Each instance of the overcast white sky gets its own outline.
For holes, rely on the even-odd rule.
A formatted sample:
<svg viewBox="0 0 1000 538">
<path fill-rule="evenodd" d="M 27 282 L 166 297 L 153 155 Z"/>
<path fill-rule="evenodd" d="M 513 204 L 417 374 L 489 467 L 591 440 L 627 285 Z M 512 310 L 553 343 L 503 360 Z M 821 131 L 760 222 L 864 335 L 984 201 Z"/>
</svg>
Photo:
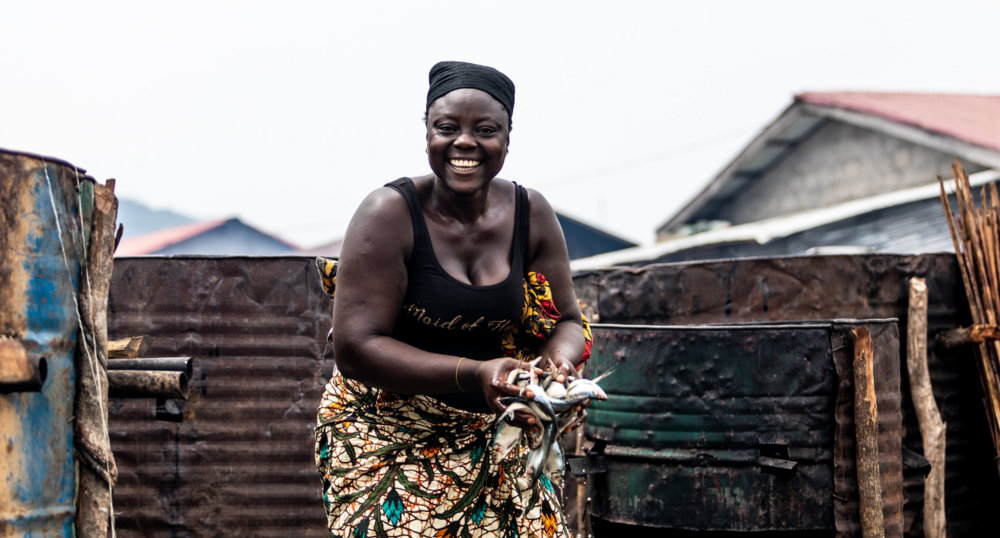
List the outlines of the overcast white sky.
<svg viewBox="0 0 1000 538">
<path fill-rule="evenodd" d="M 368 192 L 400 176 L 428 173 L 422 119 L 429 68 L 438 60 L 465 60 L 494 66 L 512 78 L 517 88 L 510 156 L 501 176 L 541 190 L 557 210 L 638 242 L 652 242 L 655 230 L 710 180 L 760 128 L 766 125 L 801 91 L 846 90 L 1000 93 L 1000 2 L 749 1 L 725 2 L 464 2 L 5 2 L 0 5 L 0 147 L 51 155 L 85 168 L 98 179 L 118 178 L 118 196 L 202 218 L 236 217 L 306 248 L 341 237 L 355 208 Z"/>
</svg>

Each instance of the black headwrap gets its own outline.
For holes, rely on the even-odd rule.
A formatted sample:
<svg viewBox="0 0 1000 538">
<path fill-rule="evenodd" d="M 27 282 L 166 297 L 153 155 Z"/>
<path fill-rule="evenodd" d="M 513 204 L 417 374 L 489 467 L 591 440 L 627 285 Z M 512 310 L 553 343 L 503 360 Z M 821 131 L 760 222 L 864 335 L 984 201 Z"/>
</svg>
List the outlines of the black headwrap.
<svg viewBox="0 0 1000 538">
<path fill-rule="evenodd" d="M 456 89 L 467 88 L 477 89 L 486 92 L 503 105 L 507 111 L 511 120 L 514 104 L 515 88 L 513 82 L 506 76 L 494 68 L 465 62 L 445 61 L 434 64 L 429 75 L 429 86 L 425 112 L 435 100 Z"/>
</svg>

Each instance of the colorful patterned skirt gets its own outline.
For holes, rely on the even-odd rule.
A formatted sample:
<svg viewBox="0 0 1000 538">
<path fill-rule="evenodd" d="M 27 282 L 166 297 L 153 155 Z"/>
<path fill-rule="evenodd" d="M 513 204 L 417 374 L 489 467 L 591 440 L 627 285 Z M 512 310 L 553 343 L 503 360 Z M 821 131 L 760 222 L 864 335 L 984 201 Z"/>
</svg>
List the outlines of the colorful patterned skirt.
<svg viewBox="0 0 1000 538">
<path fill-rule="evenodd" d="M 472 538 L 481 536 L 569 538 L 554 488 L 545 475 L 535 484 L 523 477 L 526 449 L 522 446 L 498 462 L 489 447 L 495 427 L 496 415 L 465 412 L 445 405 L 428 396 L 406 396 L 385 392 L 342 377 L 338 371 L 328 384 L 319 409 L 315 458 L 322 482 L 330 536 L 340 538 L 397 537 Z"/>
</svg>

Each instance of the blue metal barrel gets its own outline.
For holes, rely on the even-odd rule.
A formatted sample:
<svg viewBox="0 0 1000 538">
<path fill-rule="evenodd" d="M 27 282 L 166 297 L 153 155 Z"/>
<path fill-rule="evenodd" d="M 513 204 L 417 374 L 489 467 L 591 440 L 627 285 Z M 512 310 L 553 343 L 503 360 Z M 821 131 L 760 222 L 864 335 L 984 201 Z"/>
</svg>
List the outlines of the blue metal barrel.
<svg viewBox="0 0 1000 538">
<path fill-rule="evenodd" d="M 0 395 L 0 537 L 71 537 L 73 528 L 75 479 L 72 418 L 75 392 L 74 357 L 79 327 L 76 305 L 84 249 L 80 222 L 90 223 L 94 182 L 65 163 L 52 159 L 0 150 L 0 336 L 18 342 L 27 354 L 46 358 L 47 376 L 39 392 L 13 392 Z"/>
</svg>

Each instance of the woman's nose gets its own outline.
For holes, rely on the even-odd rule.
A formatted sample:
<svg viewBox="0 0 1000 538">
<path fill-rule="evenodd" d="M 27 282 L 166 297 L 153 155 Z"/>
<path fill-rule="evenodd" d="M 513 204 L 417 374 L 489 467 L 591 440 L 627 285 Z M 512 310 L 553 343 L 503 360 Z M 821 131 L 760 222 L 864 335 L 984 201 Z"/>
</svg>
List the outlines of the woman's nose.
<svg viewBox="0 0 1000 538">
<path fill-rule="evenodd" d="M 471 133 L 465 132 L 461 132 L 453 144 L 458 147 L 469 148 L 474 148 L 476 145 L 475 137 Z"/>
</svg>

